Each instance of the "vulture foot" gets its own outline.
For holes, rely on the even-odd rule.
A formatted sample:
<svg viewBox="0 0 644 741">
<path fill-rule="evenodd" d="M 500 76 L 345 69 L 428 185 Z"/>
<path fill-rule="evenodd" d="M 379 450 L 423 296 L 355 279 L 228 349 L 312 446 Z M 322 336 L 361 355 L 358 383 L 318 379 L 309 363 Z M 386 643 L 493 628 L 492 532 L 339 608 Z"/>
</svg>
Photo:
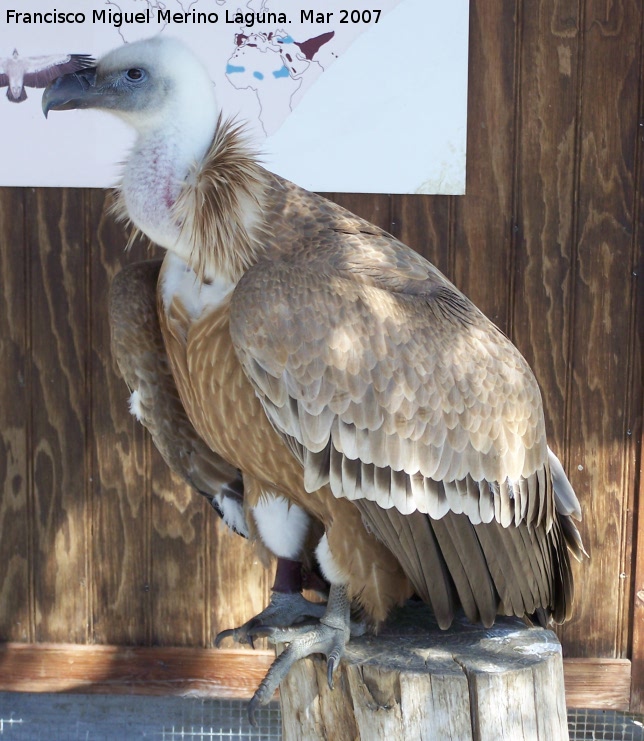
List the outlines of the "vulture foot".
<svg viewBox="0 0 644 741">
<path fill-rule="evenodd" d="M 315 624 L 325 613 L 326 605 L 314 603 L 307 600 L 299 593 L 291 593 L 273 592 L 269 605 L 260 613 L 239 627 L 222 631 L 215 637 L 215 646 L 219 647 L 223 640 L 230 637 L 236 642 L 242 644 L 249 644 L 254 647 L 253 641 L 254 637 L 262 635 L 270 635 L 271 630 L 288 628 L 308 621 L 315 620 Z"/>
<path fill-rule="evenodd" d="M 333 689 L 333 675 L 339 664 L 351 634 L 350 605 L 345 586 L 332 585 L 328 603 L 324 615 L 318 623 L 296 625 L 292 627 L 278 628 L 259 626 L 251 629 L 253 635 L 266 636 L 271 643 L 285 643 L 286 647 L 273 663 L 250 702 L 248 711 L 251 724 L 255 725 L 255 714 L 257 709 L 270 701 L 279 685 L 297 660 L 319 652 L 327 657 L 327 678 L 330 688 Z"/>
</svg>

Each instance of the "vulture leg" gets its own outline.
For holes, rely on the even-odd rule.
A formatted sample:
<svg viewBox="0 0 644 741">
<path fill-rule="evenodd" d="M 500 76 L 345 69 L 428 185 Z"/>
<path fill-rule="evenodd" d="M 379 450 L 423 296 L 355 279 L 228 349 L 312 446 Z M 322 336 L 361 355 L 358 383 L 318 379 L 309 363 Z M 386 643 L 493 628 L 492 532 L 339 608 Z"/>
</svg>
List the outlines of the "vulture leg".
<svg viewBox="0 0 644 741">
<path fill-rule="evenodd" d="M 326 592 L 326 583 L 304 568 L 302 561 L 306 558 L 307 538 L 318 538 L 316 527 L 309 516 L 298 506 L 290 504 L 284 497 L 268 492 L 262 492 L 258 502 L 251 508 L 252 518 L 262 542 L 270 552 L 277 557 L 277 569 L 269 605 L 260 613 L 241 626 L 218 633 L 214 645 L 219 646 L 224 639 L 230 637 L 236 642 L 253 644 L 253 636 L 263 629 L 286 628 L 312 619 L 316 621 L 324 615 L 325 605 L 307 601 L 301 593 L 304 586 Z"/>
<path fill-rule="evenodd" d="M 268 630 L 276 628 L 286 628 L 313 619 L 318 620 L 324 615 L 327 605 L 312 602 L 304 598 L 301 593 L 303 577 L 301 562 L 279 557 L 275 580 L 269 605 L 260 613 L 239 627 L 222 631 L 216 636 L 215 644 L 218 648 L 223 640 L 230 637 L 236 642 L 243 644 L 248 643 L 253 647 L 253 638 L 264 630 Z"/>
<path fill-rule="evenodd" d="M 345 585 L 331 584 L 329 599 L 324 615 L 317 624 L 296 626 L 288 628 L 258 628 L 253 630 L 253 634 L 265 636 L 274 644 L 283 643 L 287 644 L 286 648 L 275 660 L 250 702 L 249 707 L 250 722 L 255 725 L 254 715 L 258 707 L 266 704 L 270 701 L 279 685 L 286 676 L 296 661 L 315 653 L 322 653 L 328 657 L 328 670 L 327 675 L 329 686 L 333 689 L 333 675 L 342 657 L 351 632 L 350 611 L 350 602 Z"/>
</svg>

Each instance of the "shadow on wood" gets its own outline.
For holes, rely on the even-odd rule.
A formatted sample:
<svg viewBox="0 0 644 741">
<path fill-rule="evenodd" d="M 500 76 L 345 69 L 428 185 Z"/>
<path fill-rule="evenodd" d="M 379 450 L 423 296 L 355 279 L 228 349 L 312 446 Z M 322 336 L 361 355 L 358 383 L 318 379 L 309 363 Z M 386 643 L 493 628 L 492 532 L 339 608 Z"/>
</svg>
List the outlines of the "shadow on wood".
<svg viewBox="0 0 644 741">
<path fill-rule="evenodd" d="M 335 679 L 335 689 L 330 691 L 326 679 L 326 660 L 320 655 L 297 662 L 280 688 L 284 741 L 331 739 L 338 741 L 382 739 L 422 739 L 464 741 L 558 741 L 568 738 L 561 646 L 553 631 L 527 627 L 518 619 L 501 617 L 491 629 L 471 625 L 465 618 L 457 619 L 449 631 L 440 630 L 426 605 L 410 605 L 398 611 L 377 636 L 366 636 L 351 641 Z"/>
</svg>

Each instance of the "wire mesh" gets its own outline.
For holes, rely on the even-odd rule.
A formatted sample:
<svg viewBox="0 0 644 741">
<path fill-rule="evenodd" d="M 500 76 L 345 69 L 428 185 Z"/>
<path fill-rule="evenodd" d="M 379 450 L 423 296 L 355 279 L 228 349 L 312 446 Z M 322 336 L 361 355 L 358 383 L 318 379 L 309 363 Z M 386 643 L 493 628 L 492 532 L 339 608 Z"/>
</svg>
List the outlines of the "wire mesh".
<svg viewBox="0 0 644 741">
<path fill-rule="evenodd" d="M 181 724 L 164 725 L 159 738 L 163 741 L 178 741 L 183 738 L 193 741 L 252 741 L 256 740 L 269 741 L 281 741 L 281 716 L 278 703 L 274 703 L 257 711 L 255 717 L 258 724 L 254 727 L 250 725 L 247 715 L 247 703 L 239 701 L 208 701 L 199 706 L 188 708 Z"/>
<path fill-rule="evenodd" d="M 570 741 L 644 741 L 644 717 L 612 710 L 593 710 L 575 709 L 568 711 L 568 724 Z"/>
<path fill-rule="evenodd" d="M 116 739 L 153 739 L 160 741 L 281 741 L 281 716 L 278 703 L 257 710 L 257 727 L 250 726 L 247 716 L 247 702 L 235 700 L 206 700 L 195 698 L 36 694 L 0 693 L 0 741 L 112 741 Z M 568 710 L 568 727 L 571 741 L 644 741 L 644 717 L 616 711 Z"/>
<path fill-rule="evenodd" d="M 278 703 L 273 703 L 256 711 L 257 727 L 250 726 L 247 715 L 247 703 L 242 701 L 166 697 L 81 695 L 77 694 L 19 693 L 0 693 L 0 741 L 106 741 L 138 739 L 154 739 L 158 741 L 178 741 L 182 739 L 193 741 L 281 741 L 281 717 Z"/>
</svg>

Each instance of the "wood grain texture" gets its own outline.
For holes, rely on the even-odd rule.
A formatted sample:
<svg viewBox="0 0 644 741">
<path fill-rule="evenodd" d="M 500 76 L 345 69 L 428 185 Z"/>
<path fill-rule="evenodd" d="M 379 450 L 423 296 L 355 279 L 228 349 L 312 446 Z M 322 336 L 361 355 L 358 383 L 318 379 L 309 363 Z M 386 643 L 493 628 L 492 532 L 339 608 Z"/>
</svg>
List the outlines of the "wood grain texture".
<svg viewBox="0 0 644 741">
<path fill-rule="evenodd" d="M 214 519 L 209 517 L 211 508 L 204 499 L 171 473 L 156 450 L 152 450 L 150 473 L 151 491 L 151 522 L 150 543 L 151 573 L 150 578 L 151 642 L 155 645 L 205 645 L 207 625 L 209 621 L 206 608 L 206 587 L 207 561 L 210 557 L 206 528 L 214 526 Z"/>
<path fill-rule="evenodd" d="M 71 641 L 85 642 L 88 638 L 88 533 L 91 522 L 87 505 L 87 419 L 88 401 L 86 375 L 89 347 L 86 316 L 88 259 L 83 218 L 87 204 L 82 190 L 52 191 L 27 191 L 25 207 L 30 216 L 27 220 L 26 248 L 31 270 L 31 436 L 33 496 L 34 501 L 32 567 L 35 599 L 33 620 L 36 640 Z"/>
<path fill-rule="evenodd" d="M 27 370 L 29 343 L 27 325 L 29 293 L 26 257 L 24 247 L 24 192 L 16 188 L 6 190 L 0 201 L 0 274 L 2 278 L 2 290 L 0 297 L 0 436 L 0 634 L 11 640 L 33 640 L 33 628 L 30 611 L 31 595 L 29 573 L 30 522 L 29 499 L 29 423 L 28 419 L 29 397 Z"/>
<path fill-rule="evenodd" d="M 253 545 L 239 536 L 233 533 L 217 518 L 215 523 L 214 511 L 209 519 L 210 552 L 209 561 L 209 612 L 210 622 L 206 645 L 211 647 L 218 632 L 241 625 L 262 611 L 268 604 L 274 577 L 274 564 L 267 569 L 261 562 Z M 266 641 L 262 639 L 255 644 L 261 648 L 266 648 Z"/>
<path fill-rule="evenodd" d="M 517 51 L 517 28 L 515 20 L 520 5 L 512 0 L 493 0 L 489 2 L 473 2 L 470 6 L 470 22 L 467 163 L 466 197 L 455 199 L 455 234 L 454 282 L 488 317 L 504 331 L 508 329 L 510 284 L 512 277 L 510 266 L 513 220 L 513 174 L 515 131 L 515 58 Z"/>
<path fill-rule="evenodd" d="M 581 12 L 577 1 L 552 0 L 535 5 L 534 12 L 522 12 L 518 124 L 516 216 L 514 248 L 515 254 L 515 280 L 511 321 L 511 336 L 532 367 L 542 390 L 549 445 L 562 460 L 571 475 L 567 431 L 568 391 L 571 379 L 571 323 L 573 319 L 574 280 L 577 252 L 575 235 L 577 190 L 576 167 L 579 114 L 576 92 L 581 78 L 579 67 Z M 577 583 L 583 591 L 588 572 L 595 564 L 573 562 Z M 591 541 L 587 517 L 581 525 L 585 543 Z M 577 490 L 585 514 L 589 491 Z M 575 608 L 571 624 L 580 621 L 580 609 Z"/>
<path fill-rule="evenodd" d="M 565 399 L 568 382 L 572 269 L 576 253 L 573 243 L 573 217 L 575 190 L 574 170 L 576 146 L 577 104 L 575 93 L 579 80 L 578 62 L 579 10 L 577 1 L 550 0 L 539 4 L 533 13 L 522 13 L 522 51 L 520 59 L 520 92 L 518 118 L 517 184 L 517 210 L 515 240 L 515 262 L 516 270 L 512 338 L 529 362 L 543 389 L 544 407 L 551 448 L 563 454 L 565 442 Z"/>
<path fill-rule="evenodd" d="M 631 679 L 631 662 L 624 659 L 605 659 L 601 660 L 583 659 L 564 659 L 564 668 L 567 706 L 571 708 L 587 708 L 612 709 L 626 711 L 635 709 L 629 705 Z"/>
<path fill-rule="evenodd" d="M 72 692 L 157 695 L 188 694 L 194 689 L 206 696 L 219 697 L 250 698 L 274 659 L 274 651 L 259 650 L 252 652 L 240 650 L 161 647 L 127 647 L 119 646 L 10 642 L 0 644 L 0 691 L 41 692 Z M 628 698 L 632 664 L 627 660 L 599 659 L 563 659 L 567 708 L 607 708 L 628 710 Z M 302 676 L 312 676 L 311 671 L 317 671 L 311 661 L 301 666 Z M 314 702 L 336 702 L 330 692 Z M 321 687 L 327 675 L 323 666 L 317 681 Z"/>
<path fill-rule="evenodd" d="M 168 695 L 242 699 L 251 697 L 273 660 L 275 653 L 263 651 L 252 653 L 234 650 L 209 650 L 189 648 L 147 648 L 104 646 L 85 646 L 69 644 L 39 644 L 9 643 L 0 645 L 0 690 L 30 692 L 79 692 L 87 694 L 123 694 Z"/>
<path fill-rule="evenodd" d="M 636 516 L 634 560 L 633 631 L 632 648 L 632 659 L 633 665 L 631 687 L 631 708 L 633 712 L 644 714 L 644 475 L 640 467 L 639 478 L 639 501 L 635 512 Z M 641 422 L 634 436 L 640 439 L 640 456 L 644 455 L 644 438 Z M 639 306 L 644 314 L 644 293 L 643 286 L 640 282 L 639 301 Z M 644 271 L 644 254 L 638 267 Z"/>
<path fill-rule="evenodd" d="M 633 647 L 632 651 L 633 673 L 630 690 L 631 694 L 631 711 L 644 714 L 644 527 L 641 509 L 636 520 L 639 524 L 636 541 L 637 548 L 635 552 L 635 583 L 633 603 Z M 644 501 L 644 477 L 640 472 L 639 501 Z M 641 445 L 644 449 L 644 440 Z"/>
<path fill-rule="evenodd" d="M 123 248 L 127 238 L 124 230 L 105 214 L 105 194 L 100 191 L 91 191 L 91 303 L 90 308 L 92 349 L 90 374 L 91 390 L 91 408 L 92 474 L 91 478 L 92 532 L 91 556 L 93 567 L 91 625 L 93 642 L 125 645 L 148 644 L 151 637 L 150 570 L 150 510 L 151 486 L 148 475 L 148 450 L 145 431 L 129 413 L 127 405 L 129 391 L 119 375 L 111 355 L 107 307 L 110 280 L 127 258 Z M 138 245 L 137 253 L 130 258 L 145 257 L 145 251 Z"/>
<path fill-rule="evenodd" d="M 638 113 L 635 91 L 638 86 L 643 5 L 637 0 L 623 0 L 609 4 L 589 3 L 583 20 L 584 36 L 580 87 L 579 158 L 579 184 L 575 215 L 577 252 L 571 313 L 573 320 L 570 357 L 572 371 L 567 413 L 569 445 L 568 468 L 573 486 L 580 495 L 593 561 L 584 571 L 581 594 L 601 595 L 601 599 L 579 599 L 576 625 L 584 625 L 584 630 L 564 626 L 560 634 L 571 656 L 625 657 L 630 629 L 629 600 L 632 579 L 628 513 L 635 496 L 632 441 L 627 434 L 641 410 L 641 383 L 629 383 L 635 348 L 633 317 L 635 306 L 632 274 L 634 259 L 633 226 L 635 195 L 635 125 Z"/>
<path fill-rule="evenodd" d="M 633 505 L 634 518 L 632 523 L 634 588 L 633 593 L 633 620 L 632 657 L 633 667 L 631 689 L 631 707 L 634 712 L 644 714 L 644 470 L 644 399 L 642 399 L 640 415 L 629 431 L 635 447 L 631 456 L 633 476 L 637 497 Z M 639 86 L 640 115 L 636 139 L 637 153 L 635 172 L 635 185 L 633 244 L 635 257 L 633 273 L 637 296 L 634 315 L 635 329 L 634 338 L 636 351 L 633 358 L 632 376 L 634 389 L 638 383 L 640 392 L 644 385 L 644 293 L 644 189 L 644 112 L 641 108 L 644 98 L 644 16 L 640 41 L 640 63 Z"/>
</svg>

